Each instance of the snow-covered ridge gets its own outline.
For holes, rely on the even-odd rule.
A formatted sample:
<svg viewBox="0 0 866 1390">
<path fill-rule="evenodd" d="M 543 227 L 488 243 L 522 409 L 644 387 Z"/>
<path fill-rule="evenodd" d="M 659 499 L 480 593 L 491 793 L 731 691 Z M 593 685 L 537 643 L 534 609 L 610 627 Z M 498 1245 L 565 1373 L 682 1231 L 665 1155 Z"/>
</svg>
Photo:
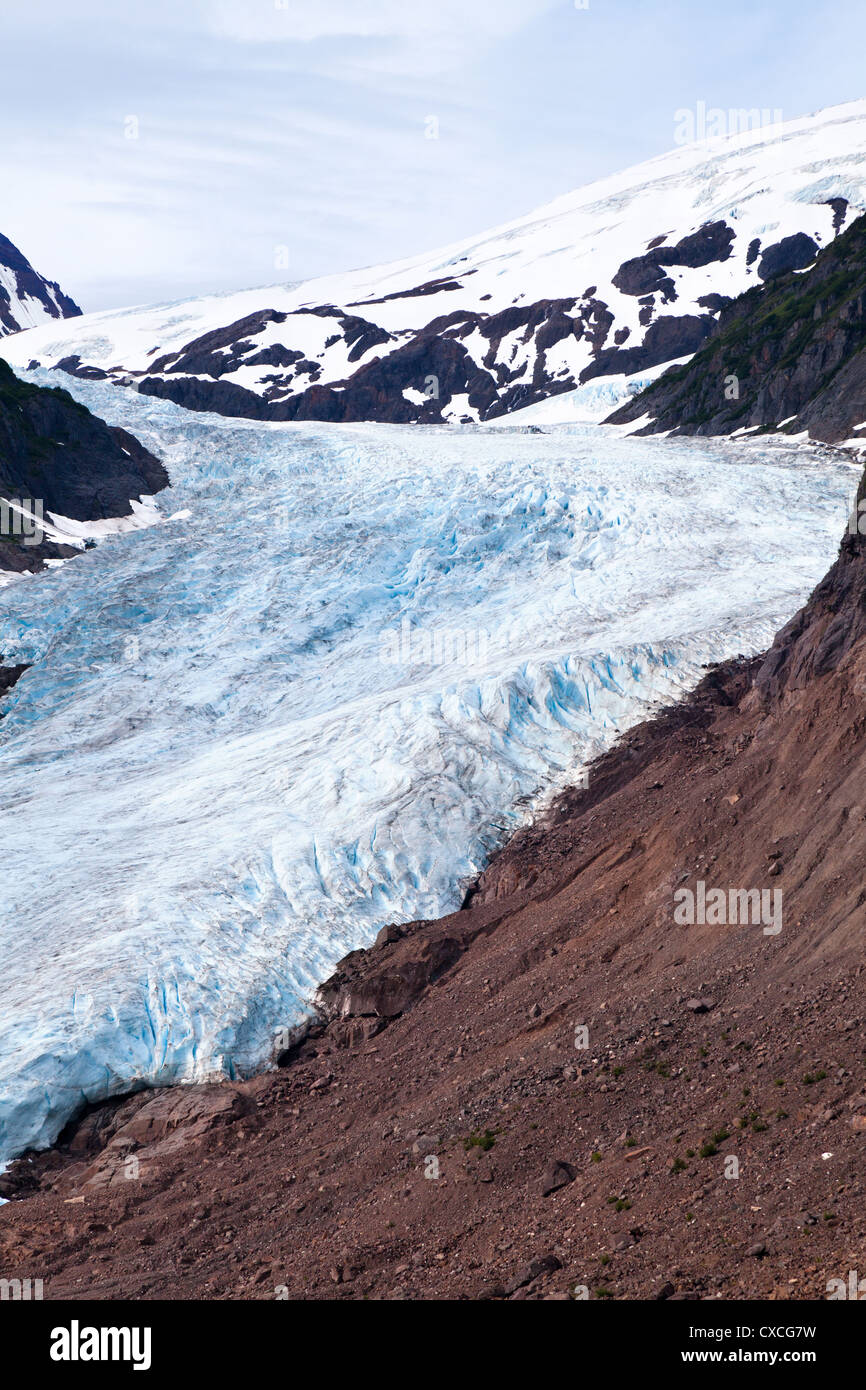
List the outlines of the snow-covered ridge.
<svg viewBox="0 0 866 1390">
<path fill-rule="evenodd" d="M 33 662 L 4 701 L 0 729 L 1 827 L 6 867 L 0 929 L 0 1158 L 52 1139 L 80 1103 L 133 1087 L 256 1068 L 269 1058 L 274 1031 L 298 1020 L 317 985 L 345 951 L 368 942 L 385 922 L 437 916 L 452 908 L 495 848 L 555 789 L 656 703 L 695 685 L 704 662 L 762 648 L 823 574 L 836 549 L 851 486 L 851 469 L 784 444 L 624 440 L 599 427 L 560 433 L 229 422 L 99 384 L 71 381 L 73 391 L 98 415 L 123 424 L 167 462 L 179 516 L 134 534 L 113 535 L 59 569 L 0 590 L 0 648 L 7 662 Z"/>
<path fill-rule="evenodd" d="M 426 421 L 493 419 L 600 376 L 631 375 L 692 354 L 710 331 L 722 302 L 785 267 L 803 267 L 866 206 L 866 102 L 859 101 L 770 128 L 675 148 L 672 152 L 571 193 L 504 227 L 412 259 L 293 285 L 256 289 L 168 305 L 104 313 L 29 333 L 3 346 L 13 364 L 32 362 L 116 380 L 196 409 L 264 419 Z"/>
<path fill-rule="evenodd" d="M 60 288 L 58 284 L 40 275 L 18 249 L 5 237 L 0 234 L 0 337 L 43 325 L 54 320 L 82 315 L 81 310 Z"/>
</svg>

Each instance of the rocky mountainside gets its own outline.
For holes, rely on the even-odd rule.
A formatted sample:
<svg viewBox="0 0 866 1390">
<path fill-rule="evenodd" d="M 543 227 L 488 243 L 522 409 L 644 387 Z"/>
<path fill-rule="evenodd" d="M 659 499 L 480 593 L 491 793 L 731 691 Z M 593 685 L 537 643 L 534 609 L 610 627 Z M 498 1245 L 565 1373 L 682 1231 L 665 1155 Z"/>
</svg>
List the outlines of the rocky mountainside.
<svg viewBox="0 0 866 1390">
<path fill-rule="evenodd" d="M 812 438 L 831 443 L 861 437 L 866 427 L 866 218 L 859 217 L 830 245 L 822 250 L 810 268 L 781 272 L 764 285 L 754 287 L 724 309 L 705 344 L 687 364 L 670 369 L 608 418 L 611 424 L 647 421 L 635 433 L 728 434 L 740 429 L 779 429 L 792 434 L 807 431 Z"/>
<path fill-rule="evenodd" d="M 0 337 L 42 325 L 45 321 L 80 316 L 82 311 L 60 288 L 58 284 L 45 278 L 36 271 L 20 251 L 5 237 L 0 234 Z"/>
<path fill-rule="evenodd" d="M 40 517 L 49 523 L 58 517 L 84 522 L 131 515 L 133 501 L 169 486 L 169 478 L 160 461 L 124 430 L 106 425 L 61 388 L 45 388 L 20 380 L 6 363 L 0 359 L 0 497 L 2 524 L 0 531 L 0 570 L 33 570 L 48 558 L 58 558 L 75 552 L 47 536 L 37 541 L 36 532 L 42 530 L 30 518 Z"/>
<path fill-rule="evenodd" d="M 14 341 L 12 360 L 113 381 L 194 409 L 266 420 L 488 421 L 601 377 L 639 374 L 694 354 L 714 330 L 719 313 L 732 298 L 778 274 L 807 266 L 866 206 L 866 102 L 856 102 L 778 126 L 690 145 L 569 194 L 505 227 L 414 259 L 300 284 L 260 289 L 163 306 L 91 315 L 74 324 L 54 325 Z"/>
<path fill-rule="evenodd" d="M 591 768 L 588 787 L 565 792 L 542 820 L 517 834 L 483 874 L 460 911 L 440 921 L 384 928 L 374 948 L 349 955 L 321 991 L 322 1018 L 305 1034 L 282 1039 L 278 1070 L 248 1082 L 144 1092 L 90 1108 L 70 1124 L 54 1151 L 18 1160 L 0 1180 L 0 1266 L 8 1277 L 44 1276 L 46 1298 L 718 1298 L 823 1299 L 866 1262 L 863 906 L 866 755 L 866 545 L 853 527 L 833 568 L 765 656 L 712 669 L 692 697 L 629 733 Z"/>
</svg>

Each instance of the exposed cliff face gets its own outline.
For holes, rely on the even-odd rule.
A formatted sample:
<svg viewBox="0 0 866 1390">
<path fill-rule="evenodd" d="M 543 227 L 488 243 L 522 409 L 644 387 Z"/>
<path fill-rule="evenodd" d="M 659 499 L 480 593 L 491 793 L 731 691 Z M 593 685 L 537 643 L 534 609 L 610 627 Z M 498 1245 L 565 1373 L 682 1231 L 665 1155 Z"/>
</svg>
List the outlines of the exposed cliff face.
<svg viewBox="0 0 866 1390">
<path fill-rule="evenodd" d="M 46 539 L 31 545 L 35 530 L 15 509 L 15 503 L 50 520 L 51 514 L 80 521 L 130 516 L 132 500 L 156 493 L 170 484 L 163 465 L 126 431 L 106 425 L 63 390 L 41 388 L 17 378 L 5 362 L 0 359 L 0 500 L 4 503 L 0 536 L 0 570 L 31 570 L 45 559 L 75 553 Z"/>
<path fill-rule="evenodd" d="M 866 1097 L 863 1062 L 866 979 L 862 948 L 866 831 L 866 547 L 857 531 L 844 539 L 837 563 L 765 657 L 713 669 L 692 697 L 630 733 L 591 769 L 589 787 L 564 793 L 542 821 L 520 832 L 492 862 L 460 911 L 441 921 L 386 928 L 370 952 L 353 952 L 321 990 L 322 1018 L 304 1035 L 284 1041 L 280 1069 L 249 1082 L 145 1093 L 93 1107 L 69 1127 L 56 1151 L 15 1162 L 0 1187 L 13 1201 L 0 1212 L 0 1248 L 7 1277 L 31 1275 L 37 1246 L 48 1297 L 273 1298 L 280 1288 L 300 1298 L 566 1298 L 575 1286 L 593 1296 L 819 1299 L 862 1258 Z M 781 893 L 778 932 L 761 919 L 677 921 L 677 892 Z"/>
<path fill-rule="evenodd" d="M 860 648 L 866 633 L 866 553 L 861 534 L 850 534 L 843 540 L 838 561 L 814 592 L 809 604 L 779 633 L 755 676 L 755 693 L 768 703 L 804 690 L 817 680 L 846 668 Z"/>
<path fill-rule="evenodd" d="M 813 438 L 831 443 L 857 436 L 866 419 L 866 218 L 860 218 L 822 252 L 811 251 L 812 267 L 802 272 L 776 265 L 771 279 L 723 308 L 705 344 L 687 365 L 671 369 L 611 416 L 609 422 L 619 424 L 652 418 L 638 433 L 722 434 L 746 427 L 781 427 L 790 434 L 808 430 Z M 797 266 L 808 253 L 797 242 L 794 262 Z"/>
<path fill-rule="evenodd" d="M 23 254 L 5 237 L 0 234 L 0 337 L 40 325 L 47 320 L 80 316 L 82 311 L 60 288 L 58 284 L 46 279 L 37 272 Z"/>
</svg>

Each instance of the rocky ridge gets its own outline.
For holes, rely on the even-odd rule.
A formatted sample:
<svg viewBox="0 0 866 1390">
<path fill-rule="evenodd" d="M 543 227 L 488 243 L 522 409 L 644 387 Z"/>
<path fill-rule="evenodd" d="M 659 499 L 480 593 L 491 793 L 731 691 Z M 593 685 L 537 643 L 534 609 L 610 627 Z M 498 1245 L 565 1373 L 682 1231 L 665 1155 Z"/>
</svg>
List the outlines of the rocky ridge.
<svg viewBox="0 0 866 1390">
<path fill-rule="evenodd" d="M 817 253 L 804 247 L 802 254 L 813 262 L 804 269 L 802 256 L 722 309 L 705 343 L 687 364 L 669 370 L 609 417 L 608 424 L 644 423 L 634 433 L 729 434 L 739 430 L 807 433 L 814 439 L 833 443 L 866 437 L 866 266 L 866 218 L 859 217 L 830 245 Z"/>
<path fill-rule="evenodd" d="M 295 285 L 280 285 L 175 304 L 86 316 L 79 324 L 54 325 L 13 340 L 14 360 L 115 383 L 198 410 L 271 421 L 309 420 L 450 423 L 489 421 L 606 377 L 642 374 L 696 353 L 715 330 L 720 312 L 746 289 L 808 265 L 866 206 L 866 103 L 856 102 L 785 124 L 687 146 L 564 196 L 513 223 L 430 254 Z"/>
<path fill-rule="evenodd" d="M 0 235 L 0 337 L 39 325 L 48 320 L 81 316 L 82 311 L 74 301 L 64 293 L 56 282 L 50 281 L 38 273 L 23 254 L 4 236 Z"/>
</svg>

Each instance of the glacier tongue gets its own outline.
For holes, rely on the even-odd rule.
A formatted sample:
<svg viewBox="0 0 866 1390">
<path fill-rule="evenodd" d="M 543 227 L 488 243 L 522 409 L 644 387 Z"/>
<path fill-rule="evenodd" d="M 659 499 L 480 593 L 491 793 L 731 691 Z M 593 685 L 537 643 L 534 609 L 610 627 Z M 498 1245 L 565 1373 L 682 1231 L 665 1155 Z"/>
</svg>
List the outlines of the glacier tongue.
<svg viewBox="0 0 866 1390">
<path fill-rule="evenodd" d="M 78 380 L 70 388 L 95 411 L 133 431 L 165 461 L 175 483 L 162 525 L 113 537 L 55 570 L 0 589 L 0 650 L 5 660 L 34 662 L 3 704 L 0 746 L 6 871 L 0 937 L 0 1158 L 51 1142 L 80 1103 L 141 1085 L 244 1072 L 268 1060 L 274 1032 L 303 1015 L 315 986 L 345 951 L 368 942 L 382 924 L 448 912 L 498 844 L 619 731 L 698 681 L 703 663 L 761 649 L 825 570 L 835 553 L 854 473 L 849 465 L 784 443 L 625 439 L 590 425 L 546 434 L 367 425 L 261 425 L 187 413 L 166 403 Z"/>
</svg>

